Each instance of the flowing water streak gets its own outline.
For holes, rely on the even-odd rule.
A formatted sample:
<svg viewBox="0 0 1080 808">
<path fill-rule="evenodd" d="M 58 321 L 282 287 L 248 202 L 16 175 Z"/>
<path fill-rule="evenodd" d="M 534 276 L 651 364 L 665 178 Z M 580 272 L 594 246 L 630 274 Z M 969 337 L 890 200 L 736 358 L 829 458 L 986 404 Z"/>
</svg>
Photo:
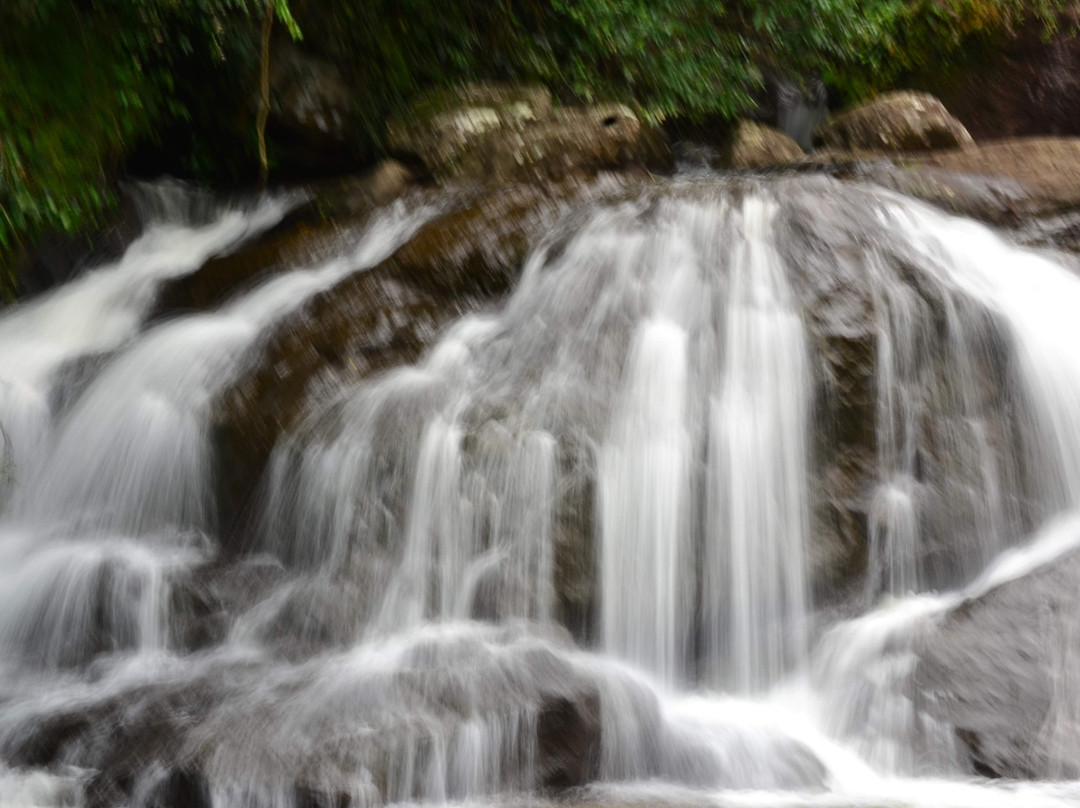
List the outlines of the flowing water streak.
<svg viewBox="0 0 1080 808">
<path fill-rule="evenodd" d="M 55 374 L 66 362 L 115 349 L 135 334 L 160 282 L 195 270 L 207 259 L 276 224 L 298 200 L 290 197 L 266 198 L 247 208 L 225 208 L 208 223 L 188 223 L 173 203 L 178 192 L 170 184 L 145 188 L 146 204 L 163 208 L 117 262 L 91 270 L 56 290 L 7 311 L 0 320 L 0 419 L 14 447 L 15 478 L 25 478 L 39 456 L 49 429 Z"/>
<path fill-rule="evenodd" d="M 631 351 L 629 376 L 611 437 L 602 450 L 599 466 L 601 545 L 601 622 L 605 650 L 657 674 L 662 681 L 673 682 L 685 667 L 688 606 L 687 588 L 690 473 L 690 440 L 685 421 L 687 408 L 687 334 L 679 325 L 661 316 L 647 320 L 640 328 Z"/>
<path fill-rule="evenodd" d="M 772 243 L 775 202 L 750 196 L 744 203 L 734 239 L 723 354 L 723 368 L 710 411 L 708 529 L 706 540 L 706 583 L 704 613 L 713 651 L 730 661 L 724 678 L 742 692 L 767 688 L 805 658 L 808 599 L 805 546 L 808 528 L 807 457 L 808 388 L 807 347 L 801 319 L 787 286 L 786 270 Z"/>
<path fill-rule="evenodd" d="M 296 269 L 274 278 L 220 310 L 171 321 L 153 329 L 105 367 L 60 425 L 55 448 L 27 481 L 11 506 L 17 519 L 39 525 L 59 519 L 100 529 L 141 533 L 167 526 L 204 530 L 213 529 L 208 409 L 216 392 L 228 384 L 265 328 L 314 294 L 352 272 L 367 268 L 386 257 L 436 211 L 426 205 L 410 211 L 399 205 L 375 214 L 355 246 L 319 267 Z"/>
<path fill-rule="evenodd" d="M 940 214 L 925 206 L 907 202 L 891 207 L 885 215 L 909 232 L 910 242 L 921 255 L 925 269 L 1005 319 L 1013 341 L 1018 372 L 1017 382 L 1031 411 L 1030 422 L 1023 424 L 1031 455 L 1030 472 L 1045 515 L 1080 506 L 1080 404 L 1075 393 L 1080 387 L 1080 353 L 1073 348 L 1080 343 L 1080 319 L 1075 316 L 1075 304 L 1080 294 L 1080 279 L 1062 264 L 1037 252 L 1013 246 L 989 229 L 969 221 Z"/>
</svg>

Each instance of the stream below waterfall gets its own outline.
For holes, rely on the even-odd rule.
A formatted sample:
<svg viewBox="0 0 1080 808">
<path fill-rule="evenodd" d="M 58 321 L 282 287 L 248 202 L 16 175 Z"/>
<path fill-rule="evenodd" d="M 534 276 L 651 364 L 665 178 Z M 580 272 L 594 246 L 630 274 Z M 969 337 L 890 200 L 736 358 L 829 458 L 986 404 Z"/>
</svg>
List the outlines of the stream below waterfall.
<svg viewBox="0 0 1080 808">
<path fill-rule="evenodd" d="M 463 201 L 433 192 L 404 197 L 337 235 L 316 257 L 256 278 L 207 309 L 149 317 L 160 290 L 216 257 L 247 249 L 285 220 L 299 195 L 224 202 L 169 183 L 143 189 L 148 223 L 121 258 L 0 313 L 0 416 L 5 442 L 0 519 L 0 807 L 339 808 L 399 803 L 649 805 L 868 808 L 1048 808 L 1080 805 L 1080 275 L 1073 256 L 1017 246 L 1004 234 L 875 187 L 817 177 L 737 178 L 695 173 L 565 205 L 526 234 L 529 246 L 509 294 L 460 304 L 419 358 L 361 374 L 334 371 L 271 448 L 248 501 L 230 513 L 222 489 L 229 462 L 216 417 L 230 394 L 313 299 L 331 300 L 343 281 L 373 272 Z"/>
</svg>

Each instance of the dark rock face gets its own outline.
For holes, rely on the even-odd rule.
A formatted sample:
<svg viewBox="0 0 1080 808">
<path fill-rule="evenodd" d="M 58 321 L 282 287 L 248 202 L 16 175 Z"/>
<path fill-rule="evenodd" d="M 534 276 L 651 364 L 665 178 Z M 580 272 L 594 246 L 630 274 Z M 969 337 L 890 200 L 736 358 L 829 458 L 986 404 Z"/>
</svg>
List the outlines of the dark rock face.
<svg viewBox="0 0 1080 808">
<path fill-rule="evenodd" d="M 293 268 L 301 261 L 309 260 L 317 254 L 319 244 L 333 234 L 335 226 L 322 220 L 314 202 L 308 202 L 295 209 L 280 222 L 250 243 L 235 251 L 213 257 L 193 272 L 168 280 L 161 285 L 147 320 L 152 321 L 212 308 L 234 293 L 269 275 Z"/>
<path fill-rule="evenodd" d="M 537 737 L 540 770 L 538 777 L 540 786 L 547 789 L 560 790 L 583 786 L 596 779 L 599 767 L 599 750 L 601 733 L 599 693 L 593 692 L 582 698 L 555 697 L 548 701 L 538 716 Z"/>
<path fill-rule="evenodd" d="M 871 279 L 860 238 L 861 225 L 825 195 L 794 199 L 785 224 L 784 252 L 790 265 L 801 268 L 806 324 L 817 355 L 814 409 L 819 423 L 814 453 L 813 540 L 810 547 L 815 602 L 826 605 L 853 594 L 853 582 L 859 581 L 866 564 L 870 502 L 877 469 L 875 424 L 877 400 L 878 322 Z"/>
<path fill-rule="evenodd" d="M 279 40 L 272 48 L 270 84 L 271 98 L 268 131 L 281 147 L 274 152 L 287 166 L 305 169 L 334 169 L 348 164 L 351 158 L 348 146 L 353 130 L 353 92 L 336 66 L 302 51 L 292 43 Z"/>
<path fill-rule="evenodd" d="M 828 149 L 887 152 L 914 152 L 963 147 L 973 142 L 969 133 L 946 109 L 939 100 L 928 94 L 910 91 L 898 91 L 883 95 L 832 117 L 818 131 L 815 139 Z"/>
<path fill-rule="evenodd" d="M 1040 21 L 1034 19 L 1004 38 L 1003 42 L 969 64 L 943 77 L 929 77 L 920 83 L 937 94 L 977 140 L 1039 135 L 1080 135 L 1080 39 L 1069 30 L 1075 23 L 1075 15 L 1066 15 L 1059 23 L 1059 30 L 1047 41 Z"/>
<path fill-rule="evenodd" d="M 1006 490 L 1022 488 L 1021 451 L 1012 424 L 1018 404 L 1011 399 L 1010 346 L 999 322 L 991 315 L 970 309 L 913 266 L 922 261 L 901 238 L 881 227 L 873 214 L 875 203 L 869 197 L 865 208 L 829 193 L 830 183 L 822 177 L 820 186 L 804 181 L 790 186 L 776 226 L 781 229 L 777 244 L 793 275 L 813 353 L 815 440 L 811 457 L 812 540 L 809 545 L 814 602 L 819 606 L 854 605 L 863 597 L 862 586 L 876 593 L 882 570 L 869 568 L 874 526 L 890 524 L 889 496 L 903 493 L 920 542 L 913 572 L 927 587 L 948 586 L 976 572 L 989 558 L 978 557 L 985 482 L 972 470 L 992 467 L 995 480 L 1007 481 Z M 1003 511 L 994 518 L 1006 537 L 1017 538 L 1030 528 L 1031 516 L 1021 494 L 994 502 Z M 963 374 L 964 397 L 955 394 L 959 374 Z"/>
<path fill-rule="evenodd" d="M 550 95 L 544 88 L 512 85 L 469 85 L 458 90 L 429 93 L 416 100 L 408 111 L 388 123 L 388 140 L 392 152 L 418 159 L 435 178 L 498 181 L 538 179 L 558 180 L 572 176 L 589 176 L 601 170 L 631 167 L 668 168 L 671 164 L 670 151 L 662 137 L 625 106 L 613 103 L 553 110 Z"/>
<path fill-rule="evenodd" d="M 1074 778 L 1080 775 L 1080 739 L 1075 731 L 1080 683 L 1080 597 L 1074 584 L 1080 569 L 1080 556 L 1075 554 L 1027 577 L 1015 580 L 952 609 L 925 641 L 915 675 L 921 709 L 954 727 L 974 771 L 993 776 L 1012 778 Z"/>
</svg>

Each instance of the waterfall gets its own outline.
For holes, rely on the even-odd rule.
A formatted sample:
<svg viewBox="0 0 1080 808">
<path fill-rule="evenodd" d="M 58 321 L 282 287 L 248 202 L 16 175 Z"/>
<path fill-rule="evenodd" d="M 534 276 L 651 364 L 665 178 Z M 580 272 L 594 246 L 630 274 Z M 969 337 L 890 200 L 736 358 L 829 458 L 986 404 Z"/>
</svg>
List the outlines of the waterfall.
<svg viewBox="0 0 1080 808">
<path fill-rule="evenodd" d="M 421 240 L 439 262 L 442 230 L 470 197 L 402 200 L 333 235 L 313 264 L 278 268 L 214 307 L 147 324 L 156 289 L 272 228 L 294 203 L 286 197 L 192 213 L 163 188 L 152 222 L 119 260 L 0 314 L 0 417 L 15 450 L 0 531 L 0 804 L 123 804 L 137 808 L 543 802 L 574 787 L 571 802 L 748 805 L 1068 806 L 1080 799 L 1072 753 L 1080 742 L 1076 568 L 1080 543 L 1080 278 L 1070 257 L 1018 247 L 996 231 L 882 190 L 816 177 L 737 179 L 696 173 L 569 205 L 533 228 L 518 279 L 506 297 L 446 293 L 447 325 L 407 362 L 344 370 L 329 356 L 298 417 L 280 436 L 238 521 L 243 541 L 225 535 L 217 470 L 227 461 L 214 430 L 215 407 L 244 374 L 266 361 L 266 344 L 317 296 L 333 305 L 342 281 L 397 267 L 396 250 Z M 975 640 L 1016 656 L 1016 679 L 991 693 L 1005 704 L 1014 691 L 1033 699 L 1025 769 L 994 768 L 1010 751 L 962 714 L 981 707 L 948 688 L 979 686 L 995 660 L 961 659 Z M 386 275 L 386 319 L 429 316 L 407 300 L 409 278 Z M 356 332 L 392 326 L 357 320 Z M 80 362 L 79 384 L 64 372 Z"/>
</svg>

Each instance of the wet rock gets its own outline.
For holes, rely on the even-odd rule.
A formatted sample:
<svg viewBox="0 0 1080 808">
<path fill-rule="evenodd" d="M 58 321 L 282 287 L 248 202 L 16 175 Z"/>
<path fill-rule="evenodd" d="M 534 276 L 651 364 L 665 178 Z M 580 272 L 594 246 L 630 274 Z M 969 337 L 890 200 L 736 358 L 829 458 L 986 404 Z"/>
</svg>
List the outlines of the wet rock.
<svg viewBox="0 0 1080 808">
<path fill-rule="evenodd" d="M 224 507 L 223 524 L 232 524 L 249 495 L 279 434 L 295 425 L 308 400 L 344 380 L 355 380 L 416 359 L 448 323 L 507 292 L 517 275 L 531 236 L 542 222 L 552 222 L 574 200 L 591 191 L 575 183 L 543 185 L 511 185 L 490 191 L 425 225 L 408 243 L 380 265 L 353 275 L 312 299 L 278 323 L 254 354 L 249 369 L 221 397 L 214 428 L 218 446 Z"/>
<path fill-rule="evenodd" d="M 961 147 L 973 143 L 969 133 L 945 108 L 939 100 L 926 93 L 910 91 L 899 91 L 885 94 L 831 118 L 818 130 L 814 140 L 828 148 L 842 150 L 868 150 L 882 152 L 914 152 Z"/>
<path fill-rule="evenodd" d="M 392 152 L 418 159 L 438 179 L 459 178 L 473 180 L 504 181 L 528 179 L 560 179 L 570 176 L 589 176 L 601 170 L 637 166 L 663 168 L 671 166 L 670 152 L 661 134 L 640 120 L 627 106 L 612 104 L 553 109 L 550 96 L 545 88 L 513 85 L 468 85 L 457 90 L 432 92 L 416 100 L 407 112 L 388 123 L 388 141 Z"/>
<path fill-rule="evenodd" d="M 853 175 L 898 192 L 925 200 L 949 212 L 996 224 L 1014 224 L 1028 203 L 1030 194 L 1020 182 L 997 174 L 963 173 L 928 164 L 911 163 L 898 165 L 887 161 L 876 161 L 855 167 Z"/>
<path fill-rule="evenodd" d="M 337 245 L 342 234 L 363 224 L 374 209 L 390 203 L 405 192 L 413 182 L 413 173 L 397 161 L 385 160 L 364 174 L 314 184 L 305 191 L 309 196 L 307 201 L 294 208 L 283 220 L 251 242 L 234 251 L 210 259 L 195 271 L 164 282 L 158 291 L 155 303 L 148 315 L 150 321 L 211 308 L 233 295 L 272 275 L 306 266 L 313 266 Z"/>
<path fill-rule="evenodd" d="M 553 536 L 554 552 L 554 584 L 556 599 L 556 617 L 560 623 L 568 628 L 579 642 L 588 643 L 592 638 L 590 633 L 596 627 L 597 585 L 594 508 L 595 504 L 595 457 L 587 448 L 564 441 L 560 452 L 561 478 L 560 495 L 557 505 L 555 528 Z"/>
<path fill-rule="evenodd" d="M 67 750 L 73 748 L 83 734 L 92 729 L 97 717 L 92 710 L 73 710 L 54 713 L 29 722 L 15 731 L 8 730 L 3 740 L 2 752 L 6 761 L 17 766 L 26 767 L 46 767 L 65 757 Z"/>
<path fill-rule="evenodd" d="M 185 572 L 182 577 L 172 582 L 170 589 L 171 641 L 174 647 L 191 652 L 213 647 L 224 641 L 230 624 L 239 615 L 247 611 L 283 581 L 284 571 L 280 564 L 271 559 L 256 557 L 231 561 L 217 561 L 197 567 Z"/>
<path fill-rule="evenodd" d="M 859 161 L 855 155 L 840 171 L 844 177 L 868 181 L 929 202 L 951 213 L 972 217 L 995 225 L 1015 228 L 1019 240 L 1031 245 L 1075 250 L 1080 244 L 1080 228 L 1077 223 L 1080 212 L 1080 138 L 1023 138 L 969 146 L 961 150 L 947 151 L 910 159 Z"/>
<path fill-rule="evenodd" d="M 720 160 L 714 163 L 715 167 L 761 169 L 796 162 L 805 157 L 803 150 L 792 138 L 778 130 L 756 122 L 743 120 L 739 122 L 731 136 L 731 141 Z"/>
<path fill-rule="evenodd" d="M 921 648 L 915 676 L 920 708 L 953 726 L 973 771 L 989 776 L 1012 778 L 1074 778 L 1080 775 L 1080 655 L 1080 596 L 1074 583 L 1080 570 L 1080 556 L 1075 554 L 1031 574 L 1010 582 L 955 607 L 940 622 Z"/>
<path fill-rule="evenodd" d="M 181 769 L 174 769 L 167 774 L 153 787 L 143 804 L 146 808 L 212 808 L 213 802 L 208 782 L 198 773 Z"/>
<path fill-rule="evenodd" d="M 1015 207 L 1015 216 L 1019 218 L 1032 215 L 1040 216 L 1080 208 L 1080 138 L 1022 138 L 978 145 L 964 150 L 931 155 L 923 159 L 919 164 L 961 174 L 995 177 L 1015 182 L 1025 193 L 1024 203 Z"/>
<path fill-rule="evenodd" d="M 78 356 L 63 363 L 55 372 L 53 386 L 50 397 L 50 410 L 59 415 L 64 414 L 93 382 L 97 376 L 114 357 L 115 352 L 107 352 Z"/>
<path fill-rule="evenodd" d="M 812 510 L 811 577 L 816 604 L 830 604 L 854 594 L 867 560 L 868 520 L 876 471 L 876 431 L 878 331 L 872 276 L 862 242 L 863 223 L 854 218 L 848 205 L 838 204 L 827 193 L 793 196 L 782 221 L 786 236 L 779 242 L 790 266 L 798 268 L 807 329 L 815 352 L 815 435 Z"/>
<path fill-rule="evenodd" d="M 599 768 L 601 733 L 599 693 L 593 692 L 582 698 L 572 699 L 561 696 L 554 697 L 544 704 L 537 719 L 538 785 L 543 788 L 559 791 L 582 786 L 596 779 Z"/>
<path fill-rule="evenodd" d="M 386 158 L 364 173 L 348 175 L 311 184 L 307 187 L 323 220 L 344 220 L 348 222 L 349 218 L 369 213 L 375 208 L 386 205 L 405 194 L 416 183 L 417 177 L 413 170 L 396 160 Z"/>
<path fill-rule="evenodd" d="M 351 795 L 343 792 L 329 792 L 298 783 L 294 789 L 294 802 L 295 808 L 349 808 L 353 803 Z"/>
<path fill-rule="evenodd" d="M 313 200 L 296 208 L 279 223 L 239 249 L 211 258 L 195 271 L 166 281 L 160 285 L 154 304 L 147 316 L 147 322 L 212 308 L 231 295 L 267 276 L 293 268 L 297 264 L 316 255 L 320 244 L 325 242 L 335 231 L 335 225 L 323 221 Z"/>
</svg>

